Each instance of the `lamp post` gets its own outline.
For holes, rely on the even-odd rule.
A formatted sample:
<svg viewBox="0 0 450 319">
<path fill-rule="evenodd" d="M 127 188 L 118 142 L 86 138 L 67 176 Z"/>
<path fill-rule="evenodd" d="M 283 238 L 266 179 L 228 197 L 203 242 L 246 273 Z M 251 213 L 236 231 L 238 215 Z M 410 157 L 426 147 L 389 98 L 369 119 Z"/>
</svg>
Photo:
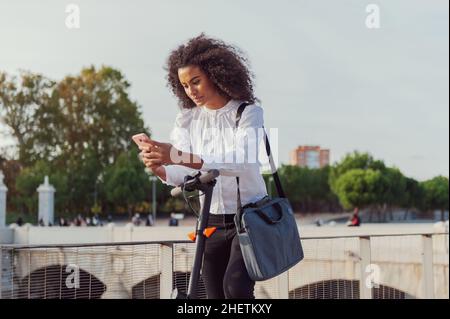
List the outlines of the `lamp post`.
<svg viewBox="0 0 450 319">
<path fill-rule="evenodd" d="M 102 174 L 99 174 L 96 179 L 95 185 L 94 196 L 94 205 L 96 208 L 97 204 L 98 190 L 98 183 L 103 181 L 103 177 Z"/>
<path fill-rule="evenodd" d="M 91 211 L 93 214 L 93 222 L 94 226 L 97 226 L 97 222 L 98 224 L 100 221 L 98 214 L 101 213 L 102 209 L 101 210 L 101 205 L 98 205 L 98 184 L 103 182 L 103 175 L 100 173 L 97 177 L 95 182 L 94 199 L 94 205 L 91 209 Z"/>
<path fill-rule="evenodd" d="M 0 171 L 0 227 L 5 227 L 6 225 L 6 194 L 8 189 L 3 182 L 4 177 L 3 172 Z"/>
<path fill-rule="evenodd" d="M 150 176 L 150 180 L 152 183 L 152 208 L 153 222 L 156 223 L 156 185 L 157 177 L 155 176 Z"/>
</svg>

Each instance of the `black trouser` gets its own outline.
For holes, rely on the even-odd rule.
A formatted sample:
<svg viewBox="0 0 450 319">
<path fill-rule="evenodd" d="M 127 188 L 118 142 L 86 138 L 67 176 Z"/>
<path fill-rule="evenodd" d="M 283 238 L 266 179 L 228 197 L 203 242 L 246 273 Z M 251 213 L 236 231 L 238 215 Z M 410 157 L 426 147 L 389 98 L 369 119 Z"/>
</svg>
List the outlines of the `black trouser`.
<svg viewBox="0 0 450 319">
<path fill-rule="evenodd" d="M 254 287 L 255 283 L 249 276 L 244 263 L 235 226 L 233 221 L 235 214 L 219 214 L 221 215 L 210 214 L 208 225 L 217 227 L 217 229 L 210 238 L 206 239 L 205 249 L 203 262 L 202 275 L 205 285 L 208 299 L 254 299 Z"/>
</svg>

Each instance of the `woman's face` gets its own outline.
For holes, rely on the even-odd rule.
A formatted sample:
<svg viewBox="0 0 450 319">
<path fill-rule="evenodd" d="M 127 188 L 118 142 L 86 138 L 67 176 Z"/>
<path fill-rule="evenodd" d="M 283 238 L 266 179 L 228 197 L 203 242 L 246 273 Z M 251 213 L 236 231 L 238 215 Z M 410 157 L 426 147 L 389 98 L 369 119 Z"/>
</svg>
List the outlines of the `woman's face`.
<svg viewBox="0 0 450 319">
<path fill-rule="evenodd" d="M 214 104 L 217 100 L 221 98 L 216 89 L 214 85 L 209 79 L 205 73 L 197 66 L 191 66 L 182 67 L 178 69 L 178 75 L 180 82 L 184 88 L 187 95 L 197 106 L 210 105 Z"/>
</svg>

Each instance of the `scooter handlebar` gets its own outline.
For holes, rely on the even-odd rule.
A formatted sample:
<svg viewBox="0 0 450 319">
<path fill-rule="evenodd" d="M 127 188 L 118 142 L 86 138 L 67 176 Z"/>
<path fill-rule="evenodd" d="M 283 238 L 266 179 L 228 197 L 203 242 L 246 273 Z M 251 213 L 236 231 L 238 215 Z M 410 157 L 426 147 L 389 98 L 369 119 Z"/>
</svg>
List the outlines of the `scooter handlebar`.
<svg viewBox="0 0 450 319">
<path fill-rule="evenodd" d="M 206 173 L 199 176 L 198 178 L 192 179 L 186 182 L 186 184 L 192 184 L 197 183 L 197 179 L 201 184 L 205 184 L 210 182 L 219 176 L 219 171 L 215 169 L 211 170 L 210 170 Z M 176 187 L 171 190 L 171 194 L 174 198 L 175 197 L 179 195 L 183 192 L 183 184 L 181 185 Z"/>
</svg>

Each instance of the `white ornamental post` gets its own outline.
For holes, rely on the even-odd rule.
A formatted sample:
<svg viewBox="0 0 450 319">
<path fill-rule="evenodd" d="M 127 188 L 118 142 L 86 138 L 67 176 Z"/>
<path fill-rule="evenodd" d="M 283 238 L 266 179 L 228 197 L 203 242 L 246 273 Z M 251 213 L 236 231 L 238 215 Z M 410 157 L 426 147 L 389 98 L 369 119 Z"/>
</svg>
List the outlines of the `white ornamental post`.
<svg viewBox="0 0 450 319">
<path fill-rule="evenodd" d="M 45 226 L 49 226 L 50 222 L 53 226 L 54 222 L 54 198 L 55 188 L 49 184 L 48 176 L 45 176 L 44 183 L 39 186 L 37 190 L 39 194 L 39 205 L 38 222 L 42 221 Z"/>
<path fill-rule="evenodd" d="M 6 225 L 6 199 L 7 187 L 5 186 L 3 181 L 4 177 L 3 173 L 0 170 L 0 227 L 5 227 Z"/>
</svg>

